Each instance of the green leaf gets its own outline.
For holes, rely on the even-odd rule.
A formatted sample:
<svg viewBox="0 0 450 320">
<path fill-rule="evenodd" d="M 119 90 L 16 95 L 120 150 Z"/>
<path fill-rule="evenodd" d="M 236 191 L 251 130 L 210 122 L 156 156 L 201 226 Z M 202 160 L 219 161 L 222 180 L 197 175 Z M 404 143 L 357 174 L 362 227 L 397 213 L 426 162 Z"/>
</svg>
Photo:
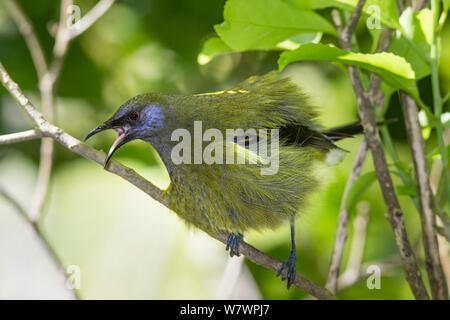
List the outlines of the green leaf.
<svg viewBox="0 0 450 320">
<path fill-rule="evenodd" d="M 393 39 L 389 51 L 405 58 L 412 66 L 416 74 L 416 78 L 420 79 L 430 74 L 429 54 L 433 36 L 433 26 L 431 10 L 426 8 L 416 13 L 415 14 L 409 6 L 402 14 L 400 18 L 400 23 L 402 27 L 402 33 L 397 33 Z"/>
<path fill-rule="evenodd" d="M 312 43 L 319 43 L 321 39 L 323 34 L 322 32 L 317 32 L 319 33 L 303 33 L 295 36 L 283 41 L 278 43 L 276 46 L 277 49 L 288 50 L 294 50 L 298 48 L 301 44 Z"/>
<path fill-rule="evenodd" d="M 393 28 L 399 28 L 399 22 L 398 11 L 396 1 L 392 0 L 367 0 L 363 8 L 363 14 L 365 17 L 369 16 L 375 19 L 379 18 L 381 23 L 386 26 Z M 331 7 L 339 8 L 351 12 L 353 12 L 359 0 L 283 0 L 283 1 L 303 10 L 312 10 L 323 9 Z"/>
<path fill-rule="evenodd" d="M 215 56 L 223 53 L 230 52 L 233 50 L 228 46 L 220 39 L 217 37 L 212 37 L 205 41 L 203 45 L 202 49 L 197 58 L 199 64 L 202 65 L 209 63 Z"/>
<path fill-rule="evenodd" d="M 351 187 L 347 195 L 345 205 L 347 212 L 351 212 L 360 197 L 373 183 L 377 178 L 375 171 L 370 171 L 358 177 Z"/>
<path fill-rule="evenodd" d="M 223 41 L 231 48 L 238 51 L 265 49 L 275 49 L 279 43 L 301 34 L 322 32 L 336 36 L 336 32 L 332 24 L 315 12 L 308 10 L 301 10 L 287 4 L 279 0 L 228 0 L 225 6 L 224 13 L 224 23 L 215 26 L 215 30 Z"/>
<path fill-rule="evenodd" d="M 295 61 L 311 60 L 316 61 L 326 61 L 351 65 L 355 65 L 380 75 L 388 84 L 394 88 L 403 90 L 409 93 L 414 97 L 418 97 L 417 89 L 415 86 L 415 74 L 409 63 L 403 58 L 394 54 L 385 52 L 372 54 L 353 53 L 330 45 L 318 44 L 302 44 L 297 50 L 283 52 L 278 61 L 280 71 L 288 64 Z"/>
<path fill-rule="evenodd" d="M 198 55 L 197 60 L 198 64 L 203 65 L 208 63 L 216 56 L 222 54 L 236 51 L 231 49 L 227 44 L 217 37 L 212 37 L 207 40 L 204 43 L 201 51 Z M 316 43 L 320 42 L 323 33 L 304 33 L 299 35 L 298 35 L 277 44 L 275 49 L 286 50 L 293 50 L 297 48 L 302 44 L 311 42 Z"/>
</svg>

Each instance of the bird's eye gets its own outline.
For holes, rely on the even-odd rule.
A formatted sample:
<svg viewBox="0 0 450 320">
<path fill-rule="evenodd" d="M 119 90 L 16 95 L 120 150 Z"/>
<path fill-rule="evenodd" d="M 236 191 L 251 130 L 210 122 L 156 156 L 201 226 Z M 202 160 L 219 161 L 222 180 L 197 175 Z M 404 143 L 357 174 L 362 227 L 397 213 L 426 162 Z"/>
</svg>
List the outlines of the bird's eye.
<svg viewBox="0 0 450 320">
<path fill-rule="evenodd" d="M 139 114 L 135 111 L 134 111 L 130 113 L 129 118 L 129 119 L 134 121 L 138 119 L 139 118 Z"/>
</svg>

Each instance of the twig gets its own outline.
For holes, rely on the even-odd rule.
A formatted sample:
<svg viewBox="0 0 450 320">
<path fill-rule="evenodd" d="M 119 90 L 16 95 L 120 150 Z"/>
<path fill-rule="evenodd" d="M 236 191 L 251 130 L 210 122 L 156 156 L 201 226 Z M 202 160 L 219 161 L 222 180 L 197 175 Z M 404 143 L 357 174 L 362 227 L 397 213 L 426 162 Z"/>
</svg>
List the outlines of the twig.
<svg viewBox="0 0 450 320">
<path fill-rule="evenodd" d="M 367 153 L 368 148 L 366 139 L 363 139 L 361 144 L 350 176 L 346 184 L 342 198 L 339 212 L 338 223 L 335 234 L 335 240 L 331 258 L 331 260 L 327 280 L 326 288 L 335 294 L 337 291 L 338 277 L 346 242 L 348 235 L 348 227 L 349 217 L 345 203 L 350 189 L 359 176 L 361 172 Z"/>
<path fill-rule="evenodd" d="M 348 288 L 359 282 L 367 277 L 367 269 L 372 266 L 376 266 L 380 269 L 380 273 L 384 276 L 389 276 L 397 268 L 402 267 L 402 260 L 398 254 L 393 254 L 381 260 L 370 261 L 360 264 L 359 271 L 359 275 L 356 277 L 343 277 L 344 274 L 341 275 L 338 280 L 338 290 L 339 292 Z M 413 248 L 418 255 L 419 250 L 418 246 L 420 242 L 415 240 Z"/>
<path fill-rule="evenodd" d="M 436 217 L 434 212 L 433 195 L 431 190 L 427 163 L 425 146 L 420 125 L 418 119 L 418 107 L 413 98 L 404 92 L 400 92 L 400 98 L 406 126 L 409 145 L 411 149 L 418 188 L 418 192 L 422 225 L 422 231 L 424 246 L 426 266 L 433 299 L 448 299 L 448 293 L 446 287 L 446 283 L 439 255 L 439 251 L 436 233 Z"/>
<path fill-rule="evenodd" d="M 25 40 L 28 47 L 38 75 L 39 87 L 41 92 L 42 106 L 45 115 L 52 121 L 53 117 L 53 96 L 48 79 L 49 72 L 44 53 L 33 27 L 29 20 L 15 0 L 6 0 L 5 4 Z M 52 165 L 53 147 L 53 140 L 43 139 L 41 143 L 41 152 L 40 163 L 36 188 L 33 198 L 33 204 L 30 216 L 35 220 L 38 220 L 47 190 Z M 44 91 L 43 88 L 49 88 Z"/>
<path fill-rule="evenodd" d="M 103 166 L 106 157 L 105 153 L 92 148 L 66 133 L 61 129 L 47 121 L 41 113 L 37 111 L 23 93 L 17 84 L 11 78 L 0 62 L 0 77 L 1 81 L 5 87 L 21 107 L 38 127 L 44 136 L 50 137 L 71 151 L 95 162 Z M 161 190 L 131 169 L 113 160 L 107 169 L 110 172 L 118 175 L 143 191 L 155 200 L 168 207 L 167 199 L 163 197 Z M 240 245 L 240 252 L 255 263 L 276 271 L 281 267 L 282 261 L 278 259 L 271 257 L 248 244 L 242 241 Z M 297 272 L 296 279 L 294 284 L 300 289 L 319 299 L 335 299 L 334 295 L 324 288 L 319 286 L 301 274 Z M 228 235 L 224 234 L 210 235 L 214 238 L 224 243 L 227 243 Z M 281 274 L 286 277 L 287 269 Z"/>
<path fill-rule="evenodd" d="M 369 99 L 373 105 L 377 104 L 379 109 L 383 108 L 384 103 L 380 103 L 382 91 L 380 90 L 381 84 L 381 78 L 377 73 L 372 73 L 371 78 L 368 89 L 368 95 Z M 392 38 L 394 34 L 394 30 L 387 28 L 383 30 L 380 38 L 377 50 L 377 52 L 383 52 L 388 50 L 391 43 Z"/>
<path fill-rule="evenodd" d="M 339 278 L 338 282 L 343 283 L 352 283 L 356 282 L 359 277 L 366 241 L 368 222 L 369 224 L 370 204 L 367 202 L 362 202 L 357 206 L 358 213 L 354 221 L 354 234 L 351 247 L 350 254 L 346 270 L 342 274 Z"/>
<path fill-rule="evenodd" d="M 22 10 L 15 0 L 5 0 L 4 4 L 10 13 L 13 19 L 17 25 L 21 34 L 22 34 L 29 49 L 39 80 L 42 78 L 47 71 L 47 64 L 44 53 L 36 34 L 28 17 L 24 14 Z"/>
<path fill-rule="evenodd" d="M 4 135 L 0 135 L 0 145 L 6 144 L 10 144 L 27 141 L 41 138 L 43 136 L 42 135 L 39 131 L 35 130 L 30 130 L 26 131 Z"/>
<path fill-rule="evenodd" d="M 393 229 L 395 238 L 406 274 L 406 278 L 416 299 L 429 299 L 416 259 L 407 235 L 407 231 L 405 226 L 403 213 L 400 207 L 393 185 L 392 179 L 389 172 L 380 137 L 377 128 L 375 113 L 372 105 L 363 88 L 359 73 L 358 68 L 354 66 L 347 66 L 359 107 L 359 113 L 369 147 L 371 151 L 377 176 L 386 205 L 388 209 L 388 219 Z M 352 15 L 349 22 L 349 26 L 356 26 L 360 16 L 365 0 L 359 0 L 357 8 Z M 340 35 L 340 40 L 342 47 L 350 51 L 352 50 L 351 37 Z M 347 34 L 351 28 L 345 28 Z"/>
<path fill-rule="evenodd" d="M 32 220 L 24 207 L 11 195 L 4 189 L 2 185 L 0 185 L 0 195 L 4 197 L 16 210 L 25 221 L 32 227 L 33 231 L 37 237 L 42 242 L 43 246 L 47 252 L 48 256 L 52 259 L 54 263 L 66 278 L 64 267 L 62 261 L 45 236 L 41 231 L 36 221 Z M 79 299 L 78 291 L 72 289 L 73 296 L 75 299 Z"/>
<path fill-rule="evenodd" d="M 44 54 L 33 28 L 29 20 L 21 9 L 14 0 L 7 0 L 5 3 L 24 38 L 27 44 L 38 74 L 42 108 L 44 116 L 51 122 L 54 122 L 54 111 L 55 89 L 57 81 L 60 75 L 64 59 L 71 41 L 87 29 L 109 9 L 115 0 L 102 0 L 93 8 L 75 25 L 69 28 L 68 24 L 70 13 L 68 9 L 72 4 L 72 0 L 61 0 L 60 17 L 56 33 L 55 43 L 53 49 L 53 57 L 50 66 L 47 66 Z M 32 201 L 31 212 L 31 216 L 33 220 L 39 219 L 48 191 L 53 163 L 54 144 L 53 139 L 42 139 L 40 154 L 40 161 L 36 186 Z"/>
<path fill-rule="evenodd" d="M 67 27 L 68 15 L 67 8 L 72 4 L 72 0 L 62 0 L 60 10 L 60 19 L 58 25 L 55 42 L 53 50 L 53 59 L 48 70 L 43 76 L 39 84 L 41 95 L 43 115 L 52 123 L 54 120 L 54 94 L 56 83 L 59 77 L 63 62 L 64 57 L 67 51 L 69 44 L 68 28 Z M 53 163 L 54 144 L 53 140 L 44 138 L 41 143 L 40 156 L 40 162 L 36 187 L 32 200 L 31 213 L 32 220 L 38 220 L 42 211 L 48 191 L 51 175 Z"/>
<path fill-rule="evenodd" d="M 372 261 L 362 264 L 359 269 L 359 274 L 355 277 L 351 279 L 347 277 L 345 278 L 341 276 L 338 280 L 338 285 L 339 291 L 344 290 L 352 286 L 357 283 L 361 280 L 367 277 L 366 269 L 375 265 L 379 267 L 380 273 L 384 276 L 388 276 L 394 270 L 398 267 L 401 267 L 401 260 L 396 254 L 395 258 L 394 256 L 395 260 L 391 258 L 383 259 L 383 261 Z"/>
<path fill-rule="evenodd" d="M 357 25 L 362 12 L 362 10 L 365 4 L 365 0 L 360 0 L 357 5 L 349 20 L 346 27 L 344 29 L 340 35 L 341 40 L 343 48 L 349 51 L 352 51 L 352 36 L 353 32 Z"/>
<path fill-rule="evenodd" d="M 241 241 L 239 249 L 239 252 L 246 256 L 250 260 L 259 265 L 263 266 L 276 272 L 279 270 L 283 263 L 281 260 L 272 257 L 260 251 L 247 243 Z M 297 272 L 294 284 L 296 286 L 300 289 L 319 299 L 323 299 L 327 300 L 332 299 L 336 299 L 328 290 L 324 288 L 319 286 L 301 274 L 302 273 Z M 223 243 L 227 243 L 228 235 L 226 234 L 222 233 L 217 235 L 210 235 Z M 284 270 L 282 274 L 283 277 L 286 277 L 288 271 Z"/>
<path fill-rule="evenodd" d="M 347 238 L 349 216 L 347 211 L 345 205 L 349 190 L 359 176 L 367 154 L 368 147 L 366 138 L 364 138 L 361 144 L 349 178 L 347 181 L 342 198 L 341 203 L 338 220 L 338 225 L 335 234 L 335 239 L 327 280 L 326 288 L 335 294 L 337 291 L 338 277 Z M 374 105 L 376 101 L 379 108 L 382 108 L 384 104 L 384 97 L 383 97 L 380 89 L 381 83 L 381 76 L 372 73 L 368 91 L 369 98 Z M 390 44 L 393 34 L 393 30 L 389 29 L 385 29 L 382 33 L 377 51 L 382 52 L 387 50 Z M 338 10 L 333 10 L 332 14 L 339 25 L 338 29 L 342 30 L 341 22 Z"/>
<path fill-rule="evenodd" d="M 39 89 L 41 93 L 41 101 L 43 113 L 50 122 L 54 122 L 54 93 L 56 84 L 61 72 L 64 59 L 70 43 L 80 32 L 75 35 L 72 34 L 67 22 L 70 14 L 68 9 L 72 4 L 72 0 L 61 0 L 60 17 L 53 52 L 53 58 L 49 67 L 45 60 L 45 56 L 32 26 L 29 20 L 21 9 L 14 0 L 7 0 L 5 3 L 24 38 L 27 44 L 38 74 L 39 84 Z M 45 244 L 47 249 L 57 265 L 62 265 L 56 253 L 37 227 L 37 223 L 47 196 L 53 163 L 54 139 L 49 139 L 43 138 L 41 142 L 40 158 L 40 162 L 36 187 L 33 198 L 30 212 L 26 216 L 27 220 L 31 223 L 38 235 Z M 39 126 L 46 123 L 42 114 L 40 113 L 30 105 L 27 109 L 27 114 L 35 123 L 37 118 L 41 118 L 40 124 L 36 122 L 38 130 L 34 130 L 8 135 L 0 136 L 0 143 L 11 143 L 28 140 L 40 137 L 44 137 L 48 136 L 48 132 L 41 131 Z M 86 15 L 88 19 L 80 25 L 83 26 L 82 33 L 107 11 L 114 1 L 102 1 L 101 11 L 98 5 L 94 7 L 95 11 Z M 17 85 L 13 81 L 8 84 L 8 90 L 19 95 L 23 106 L 25 106 L 28 102 Z M 103 4 L 106 2 L 110 3 L 106 6 Z M 74 291 L 76 298 L 78 294 Z"/>
<path fill-rule="evenodd" d="M 12 205 L 17 211 L 20 215 L 27 219 L 28 219 L 28 215 L 24 207 L 11 195 L 4 189 L 3 185 L 0 185 L 0 195 Z"/>
<path fill-rule="evenodd" d="M 107 10 L 114 4 L 115 0 L 101 0 L 79 21 L 71 28 L 70 36 L 70 40 L 74 39 L 84 32 L 92 25 L 101 17 L 102 17 Z"/>
</svg>

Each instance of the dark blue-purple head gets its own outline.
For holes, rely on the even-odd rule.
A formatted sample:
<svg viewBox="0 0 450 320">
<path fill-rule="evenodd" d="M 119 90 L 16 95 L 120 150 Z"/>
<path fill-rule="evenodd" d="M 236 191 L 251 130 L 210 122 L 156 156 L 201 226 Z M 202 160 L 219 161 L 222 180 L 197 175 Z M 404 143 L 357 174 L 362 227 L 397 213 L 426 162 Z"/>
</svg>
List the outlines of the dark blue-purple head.
<svg viewBox="0 0 450 320">
<path fill-rule="evenodd" d="M 85 139 L 85 141 L 94 135 L 105 130 L 113 129 L 118 133 L 118 137 L 111 147 L 105 161 L 104 167 L 106 167 L 110 159 L 116 150 L 125 144 L 136 139 L 148 140 L 151 136 L 156 134 L 163 125 L 165 119 L 162 109 L 162 105 L 154 100 L 150 95 L 140 95 L 131 99 L 121 106 L 113 116 L 102 124 L 90 132 Z"/>
</svg>

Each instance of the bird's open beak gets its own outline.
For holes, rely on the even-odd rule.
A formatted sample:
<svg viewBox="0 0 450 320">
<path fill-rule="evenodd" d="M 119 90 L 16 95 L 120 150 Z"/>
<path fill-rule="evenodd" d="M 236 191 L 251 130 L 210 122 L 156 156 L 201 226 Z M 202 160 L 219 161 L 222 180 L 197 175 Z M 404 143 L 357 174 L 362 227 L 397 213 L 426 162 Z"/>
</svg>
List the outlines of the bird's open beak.
<svg viewBox="0 0 450 320">
<path fill-rule="evenodd" d="M 118 133 L 118 137 L 113 144 L 110 149 L 107 156 L 104 165 L 105 169 L 115 151 L 119 149 L 120 147 L 126 143 L 131 140 L 127 135 L 125 130 L 121 127 L 114 127 L 110 125 L 104 124 L 105 125 L 101 125 L 94 129 L 86 136 L 85 141 L 86 141 L 91 137 L 96 134 L 105 130 L 112 129 L 113 129 Z"/>
</svg>

